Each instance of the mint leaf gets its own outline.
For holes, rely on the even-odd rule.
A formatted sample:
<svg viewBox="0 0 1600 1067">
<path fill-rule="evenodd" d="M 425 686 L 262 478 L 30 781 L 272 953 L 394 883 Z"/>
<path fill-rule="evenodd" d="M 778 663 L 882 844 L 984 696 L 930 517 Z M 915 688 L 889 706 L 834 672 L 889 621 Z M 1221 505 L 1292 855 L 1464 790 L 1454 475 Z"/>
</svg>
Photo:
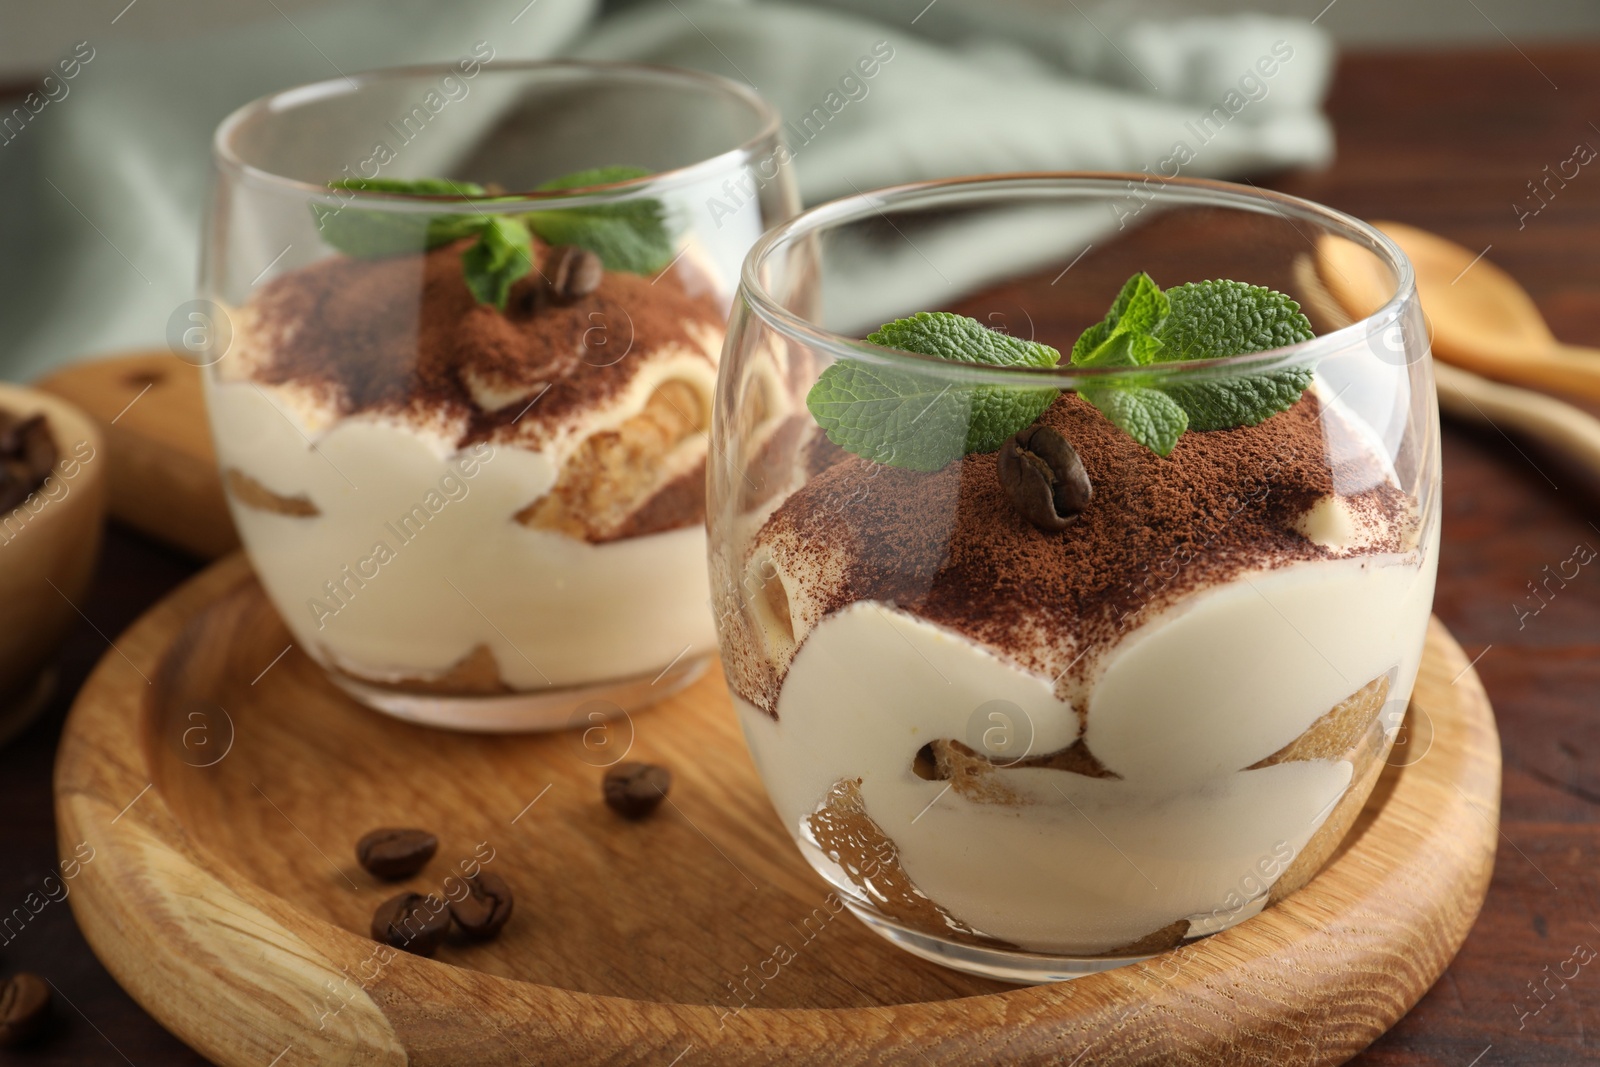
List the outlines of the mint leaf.
<svg viewBox="0 0 1600 1067">
<path fill-rule="evenodd" d="M 475 183 L 444 179 L 429 178 L 411 179 L 354 178 L 333 181 L 329 183 L 330 188 L 347 190 L 386 192 L 411 195 L 450 196 L 465 198 L 477 198 L 486 196 L 488 192 L 483 187 Z"/>
<path fill-rule="evenodd" d="M 313 204 L 311 210 L 326 243 L 348 255 L 367 258 L 418 252 L 472 235 L 481 227 L 482 219 L 476 216 L 457 214 L 431 216 L 391 211 Z M 462 197 L 482 197 L 486 192 L 478 184 L 440 179 L 347 179 L 328 183 L 332 189 Z"/>
<path fill-rule="evenodd" d="M 530 236 L 525 226 L 514 217 L 490 216 L 489 220 L 482 224 L 479 240 L 464 251 L 462 257 L 465 282 L 479 302 L 493 305 L 503 311 L 506 305 L 511 285 L 532 270 L 532 250 Z"/>
<path fill-rule="evenodd" d="M 1163 343 L 1156 360 L 1217 358 L 1268 350 L 1312 339 L 1315 332 L 1295 301 L 1285 294 L 1267 288 L 1234 281 L 1214 280 L 1184 284 L 1166 292 L 1171 312 L 1156 330 Z M 1311 370 L 1293 369 L 1171 384 L 1162 387 L 1187 411 L 1190 429 L 1202 431 L 1257 424 L 1294 405 L 1312 382 Z"/>
<path fill-rule="evenodd" d="M 573 244 L 596 252 L 607 269 L 649 274 L 669 263 L 676 251 L 662 202 L 653 198 L 579 208 L 536 211 L 520 216 L 461 213 L 430 215 L 343 206 L 312 205 L 312 211 L 325 241 L 346 255 L 368 258 L 423 251 L 478 234 L 481 240 L 462 253 L 468 286 L 479 300 L 503 308 L 510 284 L 531 270 L 530 230 L 550 245 Z M 445 179 L 352 179 L 330 182 L 330 188 L 430 196 L 446 196 L 498 204 L 518 199 L 514 197 L 491 197 L 482 185 Z M 539 191 L 553 191 L 609 184 L 647 176 L 650 172 L 637 167 L 609 166 L 582 171 L 543 183 Z"/>
<path fill-rule="evenodd" d="M 1058 395 L 1058 389 L 959 385 L 911 368 L 883 367 L 852 360 L 841 360 L 825 370 L 807 396 L 807 407 L 832 442 L 849 451 L 884 464 L 926 471 L 937 470 L 970 451 L 994 451 L 1010 436 L 1033 422 Z M 952 361 L 985 366 L 1052 367 L 1061 357 L 1055 349 L 990 329 L 974 319 L 948 312 L 923 312 L 885 325 L 865 338 L 871 343 Z"/>
<path fill-rule="evenodd" d="M 1308 340 L 1314 332 L 1294 299 L 1271 289 L 1228 280 L 1189 283 L 1164 292 L 1143 272 L 1126 282 L 1104 320 L 1086 329 L 1072 348 L 1072 364 L 1087 367 L 1138 367 L 1157 363 L 1217 358 L 1262 351 Z M 1083 396 L 1115 424 L 1162 456 L 1168 455 L 1184 429 L 1207 431 L 1254 425 L 1294 405 L 1313 380 L 1311 370 L 1296 368 L 1189 381 L 1116 384 L 1081 390 Z"/>
<path fill-rule="evenodd" d="M 971 412 L 971 392 L 952 388 L 934 376 L 843 359 L 826 369 L 807 395 L 807 407 L 832 442 L 849 451 L 878 463 L 920 471 L 938 471 L 965 453 Z"/>
<path fill-rule="evenodd" d="M 1170 313 L 1152 332 L 1164 343 L 1160 361 L 1219 358 L 1268 350 L 1312 339 L 1314 333 L 1308 320 L 1301 312 L 1298 303 L 1287 295 L 1267 288 L 1229 280 L 1217 280 L 1183 284 L 1166 292 Z"/>
<path fill-rule="evenodd" d="M 1312 382 L 1313 374 L 1308 368 L 1292 368 L 1272 372 L 1162 385 L 1160 389 L 1181 406 L 1188 417 L 1188 429 L 1206 431 L 1254 425 L 1293 406 Z"/>
<path fill-rule="evenodd" d="M 1161 457 L 1167 457 L 1188 425 L 1187 413 L 1174 399 L 1161 390 L 1142 386 L 1121 386 L 1080 390 L 1080 395 L 1105 415 L 1112 423 Z"/>
<path fill-rule="evenodd" d="M 1168 313 L 1168 303 L 1165 295 L 1146 273 L 1132 276 L 1122 289 L 1104 320 L 1085 330 L 1074 345 L 1071 354 L 1071 364 L 1083 366 L 1133 365 L 1150 362 L 1160 344 L 1150 333 Z"/>
<path fill-rule="evenodd" d="M 551 245 L 573 244 L 598 254 L 607 269 L 642 274 L 653 274 L 671 261 L 676 249 L 666 222 L 666 207 L 656 199 L 641 199 L 576 208 L 530 212 L 524 217 L 532 231 Z M 610 166 L 581 171 L 539 185 L 540 192 L 608 184 L 647 176 L 651 172 L 637 167 Z"/>
</svg>

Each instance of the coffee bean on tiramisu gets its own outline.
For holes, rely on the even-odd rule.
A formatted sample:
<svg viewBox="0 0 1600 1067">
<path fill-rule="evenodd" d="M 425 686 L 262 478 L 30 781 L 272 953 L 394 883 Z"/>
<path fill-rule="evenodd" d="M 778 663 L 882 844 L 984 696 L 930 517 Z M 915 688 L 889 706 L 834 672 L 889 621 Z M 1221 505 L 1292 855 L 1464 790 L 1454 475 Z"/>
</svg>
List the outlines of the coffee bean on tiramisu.
<svg viewBox="0 0 1600 1067">
<path fill-rule="evenodd" d="M 49 984 L 37 975 L 25 972 L 14 975 L 0 984 L 0 1047 L 14 1047 L 41 1035 L 49 1016 L 51 993 Z"/>
<path fill-rule="evenodd" d="M 450 901 L 450 911 L 455 921 L 464 933 L 476 939 L 488 939 L 497 935 L 506 924 L 512 913 L 514 901 L 510 887 L 498 875 L 481 870 L 478 875 L 464 880 L 469 890 L 463 899 Z"/>
<path fill-rule="evenodd" d="M 361 866 L 376 877 L 386 880 L 397 880 L 409 877 L 423 869 L 436 853 L 438 846 L 438 837 L 424 830 L 407 828 L 381 828 L 372 831 L 362 837 L 356 847 L 357 859 Z"/>
<path fill-rule="evenodd" d="M 552 249 L 548 270 L 551 292 L 556 300 L 563 303 L 570 303 L 591 293 L 599 287 L 603 278 L 604 268 L 600 257 L 589 249 L 568 245 Z"/>
<path fill-rule="evenodd" d="M 629 761 L 617 764 L 606 771 L 603 783 L 604 798 L 607 805 L 624 818 L 641 819 L 651 814 L 665 797 L 671 785 L 672 775 L 665 767 L 648 763 Z"/>
<path fill-rule="evenodd" d="M 376 908 L 371 925 L 371 935 L 374 940 L 420 956 L 431 956 L 442 942 L 448 932 L 451 920 L 449 909 L 444 901 L 436 897 L 407 891 L 391 898 Z"/>
<path fill-rule="evenodd" d="M 1092 499 L 1092 488 L 1083 464 L 1072 444 L 1055 429 L 1035 423 L 1014 435 L 1002 445 L 998 458 L 998 477 L 1007 497 L 1018 514 L 1038 529 L 1055 533 L 1071 524 Z"/>
</svg>

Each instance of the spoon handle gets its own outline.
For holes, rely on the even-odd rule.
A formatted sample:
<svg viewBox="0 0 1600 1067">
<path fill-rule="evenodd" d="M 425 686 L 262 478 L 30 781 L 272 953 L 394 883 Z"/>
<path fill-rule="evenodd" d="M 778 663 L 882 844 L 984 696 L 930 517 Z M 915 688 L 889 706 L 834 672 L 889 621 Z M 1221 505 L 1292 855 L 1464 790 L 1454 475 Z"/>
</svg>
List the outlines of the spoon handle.
<svg viewBox="0 0 1600 1067">
<path fill-rule="evenodd" d="M 1486 423 L 1502 430 L 1518 431 L 1539 440 L 1588 470 L 1600 475 L 1600 421 L 1583 410 L 1540 392 L 1504 385 L 1437 361 L 1434 366 L 1441 410 L 1455 418 Z"/>
<path fill-rule="evenodd" d="M 1559 344 L 1546 351 L 1520 353 L 1490 359 L 1459 352 L 1441 350 L 1435 345 L 1435 354 L 1439 359 L 1485 377 L 1516 385 L 1532 386 L 1577 399 L 1600 403 L 1600 350 Z"/>
</svg>

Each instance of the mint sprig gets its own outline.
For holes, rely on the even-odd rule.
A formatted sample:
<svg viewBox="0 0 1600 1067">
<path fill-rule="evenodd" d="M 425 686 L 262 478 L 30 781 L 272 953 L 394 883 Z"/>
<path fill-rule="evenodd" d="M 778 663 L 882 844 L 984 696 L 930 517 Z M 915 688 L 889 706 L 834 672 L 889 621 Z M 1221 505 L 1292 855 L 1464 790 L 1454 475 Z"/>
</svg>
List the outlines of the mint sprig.
<svg viewBox="0 0 1600 1067">
<path fill-rule="evenodd" d="M 531 212 L 523 217 L 531 230 L 550 245 L 576 245 L 597 253 L 607 269 L 651 275 L 666 265 L 675 254 L 673 238 L 668 228 L 664 205 L 657 199 L 638 199 L 565 210 Z M 636 167 L 610 166 L 580 172 L 541 184 L 537 191 L 551 191 L 608 184 L 647 176 L 650 172 Z"/>
<path fill-rule="evenodd" d="M 941 375 L 842 359 L 826 369 L 807 395 L 807 407 L 834 445 L 877 462 L 920 471 L 936 471 L 968 452 L 997 450 L 1006 439 L 1035 420 L 1059 394 L 1055 388 L 1018 389 L 995 386 L 950 384 Z M 968 317 L 946 312 L 923 312 L 885 325 L 865 338 L 871 343 L 976 366 L 1053 368 L 1061 357 L 1055 348 L 993 330 Z"/>
<path fill-rule="evenodd" d="M 1072 349 L 1072 365 L 1130 367 L 1247 354 L 1309 340 L 1314 332 L 1296 302 L 1282 292 L 1234 281 L 1216 280 L 1184 284 L 1164 292 L 1143 272 L 1127 281 L 1104 320 L 1086 329 Z M 1080 392 L 1113 423 L 1159 455 L 1168 456 L 1185 429 L 1204 431 L 1254 425 L 1292 406 L 1311 383 L 1312 371 L 1302 368 L 1177 382 L 1129 380 Z"/>
<path fill-rule="evenodd" d="M 1185 430 L 1209 431 L 1257 424 L 1294 405 L 1312 382 L 1312 370 L 1301 368 L 1175 382 L 1137 371 L 1155 364 L 1247 354 L 1309 340 L 1314 331 L 1294 300 L 1272 289 L 1224 280 L 1189 283 L 1164 292 L 1142 272 L 1127 281 L 1104 319 L 1085 330 L 1071 349 L 1071 365 L 1128 369 L 1118 380 L 1079 390 L 1082 396 L 1119 428 L 1163 458 L 1170 455 Z M 1038 418 L 1059 394 L 1055 388 L 955 384 L 932 372 L 842 358 L 822 373 L 807 395 L 807 407 L 833 444 L 878 463 L 932 472 L 971 452 L 990 452 Z M 883 325 L 865 339 L 870 343 L 952 361 L 994 367 L 1054 367 L 1061 358 L 1057 349 L 987 328 L 975 319 L 947 312 L 924 312 Z"/>
<path fill-rule="evenodd" d="M 531 234 L 551 245 L 574 245 L 594 251 L 607 269 L 642 274 L 655 273 L 674 256 L 674 241 L 662 202 L 650 198 L 570 209 L 550 209 L 514 215 L 484 212 L 429 215 L 314 204 L 311 210 L 326 243 L 350 256 L 368 258 L 419 252 L 472 236 L 478 239 L 463 251 L 464 280 L 478 301 L 504 310 L 513 284 L 533 270 Z M 516 198 L 493 196 L 480 184 L 443 179 L 347 179 L 328 183 L 332 189 L 452 197 L 480 203 L 503 203 Z M 582 171 L 543 183 L 538 191 L 573 189 L 636 179 L 651 173 L 636 167 L 610 166 Z"/>
<path fill-rule="evenodd" d="M 532 246 L 528 229 L 516 217 L 492 216 L 479 232 L 479 239 L 462 253 L 465 282 L 479 303 L 490 304 L 503 310 L 507 303 L 512 284 L 532 270 Z"/>
</svg>

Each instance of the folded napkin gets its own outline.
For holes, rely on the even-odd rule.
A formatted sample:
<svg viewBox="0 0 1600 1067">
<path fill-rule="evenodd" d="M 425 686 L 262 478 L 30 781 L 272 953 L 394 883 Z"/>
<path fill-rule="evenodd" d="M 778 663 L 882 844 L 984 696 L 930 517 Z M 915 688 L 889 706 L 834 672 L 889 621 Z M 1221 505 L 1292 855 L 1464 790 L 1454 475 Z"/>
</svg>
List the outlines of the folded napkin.
<svg viewBox="0 0 1600 1067">
<path fill-rule="evenodd" d="M 86 45 L 92 52 L 67 89 L 0 146 L 0 192 L 12 209 L 0 215 L 0 321 L 8 326 L 0 376 L 27 379 L 69 359 L 120 348 L 164 345 L 168 318 L 194 289 L 212 129 L 234 107 L 281 87 L 380 66 L 454 59 L 486 40 L 501 59 L 559 55 L 647 61 L 704 69 L 749 82 L 783 111 L 801 191 L 808 203 L 914 179 L 1010 170 L 1107 169 L 1222 176 L 1325 162 L 1333 149 L 1329 126 L 1317 110 L 1331 67 L 1331 45 L 1319 29 L 1302 21 L 1253 16 L 1145 22 L 1032 10 L 1021 0 L 1002 5 L 976 0 L 820 0 L 808 4 L 650 0 L 601 17 L 597 0 L 463 0 L 452 3 L 360 1 L 270 11 L 255 21 L 151 42 L 114 29 Z"/>
</svg>

